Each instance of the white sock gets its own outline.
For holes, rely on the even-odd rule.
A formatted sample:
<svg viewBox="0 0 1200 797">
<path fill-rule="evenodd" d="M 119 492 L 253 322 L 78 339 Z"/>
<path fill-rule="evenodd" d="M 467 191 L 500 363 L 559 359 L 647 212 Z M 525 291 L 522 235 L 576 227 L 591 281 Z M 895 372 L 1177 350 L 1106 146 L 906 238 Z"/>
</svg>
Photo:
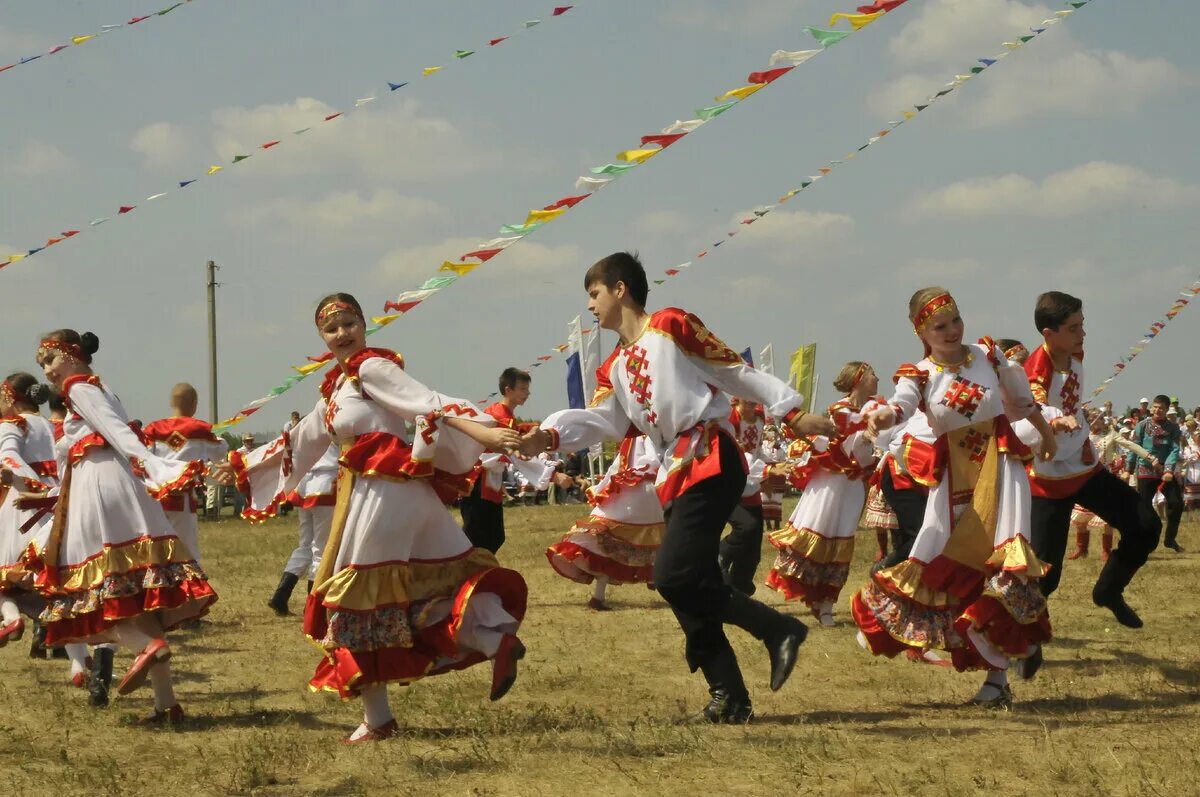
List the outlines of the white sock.
<svg viewBox="0 0 1200 797">
<path fill-rule="evenodd" d="M 86 668 L 87 646 L 85 643 L 66 643 L 64 648 L 70 662 L 70 673 L 72 677 L 79 673 L 84 672 Z"/>
<path fill-rule="evenodd" d="M 993 670 L 988 672 L 984 683 L 1002 689 L 1008 685 L 1008 678 L 1006 670 Z"/>
<path fill-rule="evenodd" d="M 604 576 L 596 576 L 593 588 L 593 599 L 598 601 L 603 602 L 605 598 L 606 590 L 608 583 L 608 578 Z"/>
<path fill-rule="evenodd" d="M 5 625 L 9 624 L 20 619 L 20 612 L 15 602 L 9 598 L 4 597 L 0 597 L 0 615 Z"/>
<path fill-rule="evenodd" d="M 364 722 L 369 728 L 374 729 L 381 727 L 393 719 L 393 715 L 388 702 L 386 684 L 374 684 L 362 688 L 361 692 L 364 714 Z"/>
<path fill-rule="evenodd" d="M 169 662 L 160 662 L 150 668 L 149 677 L 153 689 L 155 709 L 159 711 L 163 711 L 177 704 L 177 700 L 173 688 L 171 671 Z"/>
<path fill-rule="evenodd" d="M 135 624 L 136 617 L 128 620 L 120 621 L 113 626 L 112 630 L 119 643 L 136 654 L 140 652 L 153 641 L 152 637 Z"/>
</svg>

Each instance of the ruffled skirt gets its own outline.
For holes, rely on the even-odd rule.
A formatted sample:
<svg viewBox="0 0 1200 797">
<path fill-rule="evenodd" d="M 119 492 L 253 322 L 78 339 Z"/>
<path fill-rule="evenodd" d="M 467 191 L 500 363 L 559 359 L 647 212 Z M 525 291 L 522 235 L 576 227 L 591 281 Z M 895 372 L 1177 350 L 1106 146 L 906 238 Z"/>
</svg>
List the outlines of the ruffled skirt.
<svg viewBox="0 0 1200 797">
<path fill-rule="evenodd" d="M 899 528 L 897 517 L 884 496 L 880 488 L 874 485 L 868 488 L 866 507 L 862 520 L 863 527 L 867 528 L 891 530 Z"/>
</svg>

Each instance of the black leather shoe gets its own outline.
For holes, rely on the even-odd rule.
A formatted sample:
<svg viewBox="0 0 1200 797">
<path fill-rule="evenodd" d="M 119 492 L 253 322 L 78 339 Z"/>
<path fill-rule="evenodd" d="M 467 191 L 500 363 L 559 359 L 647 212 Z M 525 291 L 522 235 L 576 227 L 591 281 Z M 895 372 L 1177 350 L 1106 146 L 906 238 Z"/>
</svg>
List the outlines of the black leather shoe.
<svg viewBox="0 0 1200 797">
<path fill-rule="evenodd" d="M 791 616 L 781 615 L 781 629 L 764 641 L 769 653 L 771 667 L 771 676 L 770 687 L 772 691 L 779 691 L 794 669 L 800 645 L 805 641 L 808 631 L 807 627 L 799 620 Z"/>
<path fill-rule="evenodd" d="M 114 651 L 110 648 L 100 647 L 93 650 L 92 668 L 88 684 L 89 694 L 89 704 L 94 707 L 106 707 L 109 703 L 109 688 L 111 684 L 113 673 L 113 661 Z"/>
<path fill-rule="evenodd" d="M 1174 541 L 1164 543 L 1164 547 L 1172 550 L 1178 553 L 1182 553 L 1186 551 L 1178 542 Z"/>
<path fill-rule="evenodd" d="M 288 604 L 291 595 L 299 580 L 299 576 L 284 572 L 281 577 L 280 583 L 267 604 L 278 616 L 286 616 L 290 615 Z"/>
<path fill-rule="evenodd" d="M 1093 594 L 1094 603 L 1098 606 L 1109 609 L 1120 624 L 1130 628 L 1142 628 L 1144 624 L 1138 614 L 1125 601 L 1121 593 L 1105 593 L 1098 585 Z"/>
<path fill-rule="evenodd" d="M 1041 668 L 1044 662 L 1042 646 L 1039 643 L 1031 655 L 1018 662 L 1018 673 L 1023 680 L 1031 680 Z"/>
<path fill-rule="evenodd" d="M 49 656 L 49 650 L 45 647 L 46 631 L 45 627 L 35 620 L 33 623 L 33 629 L 30 649 L 29 654 L 30 658 L 46 660 Z"/>
<path fill-rule="evenodd" d="M 733 698 L 727 690 L 719 688 L 710 689 L 711 700 L 696 719 L 700 722 L 706 722 L 714 724 L 748 724 L 753 716 L 753 710 L 748 694 Z"/>
</svg>

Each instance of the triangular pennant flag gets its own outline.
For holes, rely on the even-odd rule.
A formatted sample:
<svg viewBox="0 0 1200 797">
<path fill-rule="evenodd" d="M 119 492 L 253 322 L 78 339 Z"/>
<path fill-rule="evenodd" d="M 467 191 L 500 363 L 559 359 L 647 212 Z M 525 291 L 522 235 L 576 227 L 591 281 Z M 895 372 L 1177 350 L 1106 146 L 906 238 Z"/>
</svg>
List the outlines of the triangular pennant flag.
<svg viewBox="0 0 1200 797">
<path fill-rule="evenodd" d="M 79 234 L 80 230 L 69 230 L 61 233 L 63 238 L 69 238 L 75 235 Z"/>
<path fill-rule="evenodd" d="M 355 108 L 361 107 L 367 104 L 376 100 L 375 96 L 369 97 L 356 99 L 355 104 Z"/>
<path fill-rule="evenodd" d="M 699 109 L 695 112 L 702 120 L 707 121 L 719 115 L 735 105 L 737 101 L 731 101 L 717 105 Z"/>
<path fill-rule="evenodd" d="M 180 2 L 173 5 L 158 12 L 157 13 L 158 16 L 162 16 L 169 13 L 183 4 L 184 3 Z"/>
<path fill-rule="evenodd" d="M 599 167 L 594 167 L 590 169 L 592 174 L 601 175 L 607 175 L 620 174 L 631 169 L 636 167 L 636 164 L 630 164 L 609 164 Z"/>
<path fill-rule="evenodd" d="M 664 271 L 669 276 L 674 276 L 680 273 L 678 268 L 669 268 Z"/>
<path fill-rule="evenodd" d="M 565 6 L 555 7 L 552 12 L 552 16 L 559 16 L 565 13 L 570 10 L 575 6 L 571 5 L 567 5 Z"/>
<path fill-rule="evenodd" d="M 163 192 L 152 195 L 148 197 L 143 201 L 151 201 L 162 197 L 166 195 L 166 192 Z"/>
<path fill-rule="evenodd" d="M 449 286 L 459 279 L 457 276 L 448 276 L 446 277 L 432 277 L 426 280 L 418 290 L 435 292 Z"/>
<path fill-rule="evenodd" d="M 308 132 L 312 127 L 306 127 L 293 131 L 293 135 L 299 135 Z"/>
<path fill-rule="evenodd" d="M 469 273 L 480 265 L 479 263 L 468 263 L 445 261 L 439 269 L 439 271 L 450 271 L 461 277 Z"/>
<path fill-rule="evenodd" d="M 977 59 L 979 63 L 983 64 L 986 68 L 996 63 L 996 59 L 981 58 Z"/>
<path fill-rule="evenodd" d="M 542 223 L 532 223 L 534 224 L 510 225 L 504 225 L 500 228 L 499 232 L 503 233 L 525 235 L 540 227 Z"/>
<path fill-rule="evenodd" d="M 70 46 L 71 45 L 58 45 L 51 48 L 46 54 L 50 55 L 54 54 Z"/>
<path fill-rule="evenodd" d="M 409 84 L 406 82 L 398 83 L 394 83 L 388 82 L 388 84 L 390 91 L 394 91 L 399 89 Z"/>
<path fill-rule="evenodd" d="M 135 206 L 121 206 L 118 211 L 118 215 L 127 214 L 137 207 Z"/>
<path fill-rule="evenodd" d="M 598 177 L 580 176 L 576 181 L 574 185 L 577 190 L 586 190 L 593 192 L 600 190 L 616 178 L 610 177 Z"/>
<path fill-rule="evenodd" d="M 657 280 L 653 280 L 653 283 L 657 285 L 661 285 L 665 283 L 665 279 L 655 279 Z"/>
<path fill-rule="evenodd" d="M 281 142 L 278 140 L 274 140 L 265 143 L 260 146 L 260 148 L 265 150 L 275 146 Z"/>
<path fill-rule="evenodd" d="M 795 68 L 794 66 L 786 66 L 759 72 L 752 72 L 748 77 L 748 82 L 752 84 L 768 84 Z"/>
<path fill-rule="evenodd" d="M 753 84 L 730 90 L 721 95 L 714 98 L 715 100 L 720 101 L 730 98 L 743 99 L 755 93 L 765 87 L 767 83 L 751 83 Z"/>
<path fill-rule="evenodd" d="M 44 249 L 44 247 L 39 247 L 37 248 L 28 250 L 27 256 L 32 256 L 36 254 Z"/>
<path fill-rule="evenodd" d="M 508 39 L 508 36 L 501 37 L 495 38 L 489 41 L 489 46 L 494 46 Z"/>
<path fill-rule="evenodd" d="M 543 210 L 553 210 L 561 207 L 570 208 L 586 199 L 591 194 L 581 194 L 583 195 L 565 197 L 554 202 L 544 207 Z"/>
<path fill-rule="evenodd" d="M 523 23 L 523 25 L 526 29 L 531 28 L 541 23 L 541 20 L 535 20 L 530 20 Z"/>
<path fill-rule="evenodd" d="M 40 54 L 30 57 L 26 57 L 21 59 L 19 63 L 21 64 L 25 64 L 38 59 L 43 56 Z"/>
<path fill-rule="evenodd" d="M 324 121 L 330 121 L 343 115 L 343 112 L 336 112 L 331 114 L 324 117 Z"/>
<path fill-rule="evenodd" d="M 96 34 L 89 34 L 85 35 L 72 37 L 72 43 L 75 45 L 79 45 L 83 43 L 92 39 L 96 38 Z"/>
<path fill-rule="evenodd" d="M 552 360 L 552 356 L 548 355 L 541 355 L 537 357 L 538 361 L 544 362 Z"/>
<path fill-rule="evenodd" d="M 439 71 L 444 67 L 438 66 L 434 67 L 427 67 L 422 70 L 423 76 L 429 76 Z"/>
<path fill-rule="evenodd" d="M 491 249 L 480 249 L 463 254 L 460 259 L 464 260 L 468 258 L 477 258 L 482 262 L 486 262 L 504 250 L 501 248 L 493 248 Z"/>
<path fill-rule="evenodd" d="M 888 12 L 903 4 L 907 0 L 875 0 L 875 2 L 869 5 L 859 6 L 856 10 L 864 14 L 868 14 L 878 12 Z"/>
<path fill-rule="evenodd" d="M 870 24 L 883 15 L 883 11 L 860 14 L 839 13 L 835 13 L 831 16 L 829 24 L 831 27 L 836 26 L 841 19 L 846 19 L 856 31 Z"/>
<path fill-rule="evenodd" d="M 105 218 L 101 218 L 93 220 L 89 222 L 89 226 L 97 226 L 104 223 L 109 220 L 106 216 Z"/>
<path fill-rule="evenodd" d="M 189 179 L 191 180 L 179 181 L 179 187 L 181 188 L 185 187 L 197 181 L 194 179 Z"/>
<path fill-rule="evenodd" d="M 776 50 L 771 56 L 769 60 L 769 65 L 772 66 L 783 63 L 798 66 L 822 51 L 820 50 L 814 50 L 792 51 Z"/>
<path fill-rule="evenodd" d="M 247 159 L 252 156 L 243 154 L 241 155 L 235 155 L 232 161 L 232 163 L 236 164 L 243 160 Z"/>
<path fill-rule="evenodd" d="M 640 141 L 643 146 L 651 144 L 658 144 L 663 150 L 686 135 L 686 133 L 677 133 L 675 134 L 659 134 L 642 136 Z"/>
<path fill-rule="evenodd" d="M 207 174 L 212 175 L 222 170 L 223 167 L 219 165 L 213 165 L 208 169 Z"/>
<path fill-rule="evenodd" d="M 536 223 L 546 223 L 553 220 L 567 211 L 567 207 L 548 210 L 531 210 L 528 214 L 525 223 L 526 226 Z"/>
<path fill-rule="evenodd" d="M 619 161 L 635 163 L 642 163 L 661 152 L 661 147 L 654 149 L 642 149 L 628 150 L 617 154 L 616 159 Z"/>
<path fill-rule="evenodd" d="M 820 44 L 822 48 L 827 48 L 839 42 L 851 34 L 849 32 L 824 30 L 811 26 L 806 26 L 801 29 L 810 34 Z"/>
<path fill-rule="evenodd" d="M 470 56 L 470 55 L 474 54 L 475 50 L 457 50 L 455 54 L 455 58 L 459 59 L 463 59 Z"/>
</svg>

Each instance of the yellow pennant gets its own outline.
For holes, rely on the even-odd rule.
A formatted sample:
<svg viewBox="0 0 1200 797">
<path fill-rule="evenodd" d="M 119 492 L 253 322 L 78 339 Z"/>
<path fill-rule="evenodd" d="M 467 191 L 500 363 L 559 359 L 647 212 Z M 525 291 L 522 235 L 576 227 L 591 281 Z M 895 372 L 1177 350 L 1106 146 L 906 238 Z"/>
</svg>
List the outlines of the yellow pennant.
<svg viewBox="0 0 1200 797">
<path fill-rule="evenodd" d="M 653 157 L 663 150 L 659 149 L 635 149 L 618 153 L 616 157 L 618 161 L 638 163 L 643 163 L 647 160 Z"/>
<path fill-rule="evenodd" d="M 753 84 L 730 90 L 715 98 L 718 101 L 734 98 L 741 100 L 764 88 L 768 84 L 762 83 L 760 84 Z"/>
<path fill-rule="evenodd" d="M 916 116 L 916 112 L 910 111 L 903 111 L 903 115 L 906 120 L 910 120 Z"/>
<path fill-rule="evenodd" d="M 439 271 L 444 271 L 453 272 L 459 276 L 467 274 L 479 266 L 481 263 L 469 263 L 445 261 L 439 269 Z"/>
<path fill-rule="evenodd" d="M 399 318 L 401 314 L 389 314 L 391 315 L 377 316 L 372 317 L 372 322 L 382 327 L 387 325 Z"/>
<path fill-rule="evenodd" d="M 17 254 L 10 255 L 9 262 L 16 262 L 20 260 L 25 258 L 27 255 L 19 253 Z"/>
<path fill-rule="evenodd" d="M 207 172 L 208 175 L 212 175 L 224 168 L 218 165 L 212 165 Z"/>
<path fill-rule="evenodd" d="M 434 67 L 427 67 L 423 69 L 423 76 L 429 76 L 439 71 L 444 67 L 438 66 Z"/>
<path fill-rule="evenodd" d="M 829 23 L 831 27 L 835 26 L 841 18 L 849 21 L 854 30 L 858 30 L 870 24 L 884 14 L 884 12 L 877 12 L 869 14 L 857 14 L 843 13 L 839 12 L 832 15 Z"/>
<path fill-rule="evenodd" d="M 88 35 L 84 35 L 72 37 L 72 44 L 78 45 L 83 43 L 91 39 L 96 38 L 96 34 L 90 34 Z"/>
<path fill-rule="evenodd" d="M 310 363 L 299 366 L 292 366 L 293 369 L 299 373 L 306 376 L 320 369 L 325 363 L 323 362 L 319 362 L 315 363 Z"/>
<path fill-rule="evenodd" d="M 535 223 L 543 223 L 552 221 L 566 212 L 568 208 L 557 208 L 549 210 L 530 210 L 525 221 L 525 226 Z"/>
</svg>

